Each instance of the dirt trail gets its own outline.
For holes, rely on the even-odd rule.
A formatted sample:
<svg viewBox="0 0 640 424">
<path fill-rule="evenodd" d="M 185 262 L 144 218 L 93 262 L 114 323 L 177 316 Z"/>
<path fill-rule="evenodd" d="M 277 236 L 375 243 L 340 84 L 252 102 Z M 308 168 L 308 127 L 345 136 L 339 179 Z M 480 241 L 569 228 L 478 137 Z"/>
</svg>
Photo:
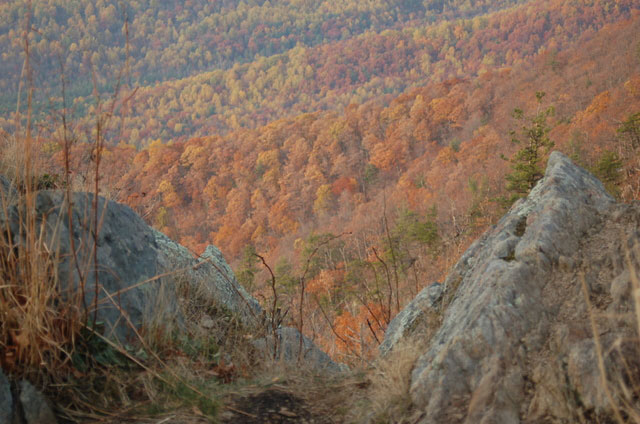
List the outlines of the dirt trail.
<svg viewBox="0 0 640 424">
<path fill-rule="evenodd" d="M 235 398 L 222 415 L 222 423 L 227 424 L 261 424 L 266 423 L 273 424 L 296 423 L 319 424 L 329 424 L 333 422 L 325 417 L 314 416 L 309 409 L 303 400 L 288 392 L 277 389 L 269 389 L 269 390 L 249 396 Z"/>
</svg>

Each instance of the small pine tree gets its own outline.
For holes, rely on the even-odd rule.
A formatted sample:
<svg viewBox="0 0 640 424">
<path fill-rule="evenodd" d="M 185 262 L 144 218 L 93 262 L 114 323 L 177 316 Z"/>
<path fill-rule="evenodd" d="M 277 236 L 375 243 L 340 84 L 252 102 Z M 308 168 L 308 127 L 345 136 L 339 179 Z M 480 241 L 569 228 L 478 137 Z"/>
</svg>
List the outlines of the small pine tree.
<svg viewBox="0 0 640 424">
<path fill-rule="evenodd" d="M 244 248 L 240 268 L 237 273 L 237 279 L 241 285 L 251 292 L 253 290 L 255 278 L 259 270 L 256 265 L 258 260 L 256 248 L 252 245 L 249 245 Z"/>
<path fill-rule="evenodd" d="M 294 276 L 294 269 L 292 265 L 287 258 L 281 256 L 276 263 L 274 270 L 276 280 L 280 286 L 284 289 L 284 292 L 290 295 L 294 294 L 300 280 Z"/>
<path fill-rule="evenodd" d="M 623 136 L 627 136 L 631 145 L 633 149 L 640 147 L 640 112 L 633 114 L 629 115 L 626 120 L 621 123 L 617 130 L 618 133 Z"/>
<path fill-rule="evenodd" d="M 437 214 L 437 210 L 435 204 L 422 220 L 416 212 L 406 209 L 401 209 L 395 223 L 394 227 L 391 232 L 394 237 L 399 242 L 409 243 L 416 242 L 427 246 L 431 249 L 435 250 L 439 239 L 438 228 L 436 220 Z"/>
<path fill-rule="evenodd" d="M 623 163 L 620 159 L 617 153 L 607 150 L 602 155 L 594 167 L 591 168 L 592 173 L 601 180 L 608 192 L 615 197 L 618 197 L 620 193 L 618 187 L 622 179 L 622 175 L 621 171 L 623 167 Z"/>
<path fill-rule="evenodd" d="M 518 120 L 525 122 L 520 131 L 520 135 L 515 131 L 511 131 L 512 143 L 524 146 L 510 158 L 512 172 L 506 175 L 507 184 L 506 188 L 512 195 L 504 200 L 507 207 L 520 198 L 525 197 L 543 176 L 543 158 L 554 145 L 549 136 L 550 128 L 547 124 L 547 118 L 554 115 L 554 107 L 549 107 L 541 111 L 541 103 L 546 93 L 537 91 L 536 96 L 539 106 L 536 115 L 532 117 L 525 117 L 522 109 L 515 109 L 513 116 Z M 507 160 L 503 155 L 503 159 Z"/>
</svg>

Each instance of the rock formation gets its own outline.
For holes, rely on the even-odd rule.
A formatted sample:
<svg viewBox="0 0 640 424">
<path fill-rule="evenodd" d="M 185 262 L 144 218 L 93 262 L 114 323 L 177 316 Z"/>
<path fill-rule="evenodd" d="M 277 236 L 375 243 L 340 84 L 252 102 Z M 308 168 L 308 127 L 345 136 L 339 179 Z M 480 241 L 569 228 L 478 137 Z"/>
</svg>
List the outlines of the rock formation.
<svg viewBox="0 0 640 424">
<path fill-rule="evenodd" d="M 597 319 L 599 342 L 604 346 L 601 355 L 610 375 L 623 368 L 622 359 L 626 358 L 628 368 L 634 370 L 639 361 L 637 344 L 625 343 L 635 332 L 629 293 L 631 282 L 630 273 L 638 264 L 624 260 L 628 252 L 633 257 L 639 237 L 640 205 L 617 205 L 599 181 L 556 151 L 550 156 L 545 176 L 525 199 L 518 201 L 502 219 L 467 250 L 444 282 L 443 307 L 439 319 L 429 319 L 435 307 L 433 297 L 422 293 L 390 325 L 382 345 L 382 354 L 391 349 L 400 349 L 407 337 L 421 337 L 427 347 L 415 364 L 411 375 L 410 396 L 422 423 L 458 423 L 572 422 L 609 418 L 613 413 L 598 366 L 598 353 L 590 318 L 603 312 L 618 313 L 614 322 Z"/>
<path fill-rule="evenodd" d="M 180 331 L 185 319 L 178 304 L 183 293 L 196 293 L 199 298 L 222 314 L 230 316 L 259 338 L 266 334 L 263 325 L 266 316 L 256 299 L 241 286 L 217 247 L 210 245 L 198 259 L 189 250 L 149 226 L 130 207 L 99 197 L 94 205 L 94 195 L 87 193 L 72 193 L 71 208 L 72 225 L 70 230 L 67 204 L 64 193 L 59 191 L 39 191 L 35 201 L 35 214 L 39 229 L 42 224 L 47 241 L 58 260 L 57 276 L 61 291 L 69 299 L 75 294 L 84 292 L 84 303 L 89 309 L 91 319 L 97 303 L 97 321 L 104 324 L 105 335 L 123 342 L 132 341 L 132 326 L 137 329 L 162 326 L 166 331 Z M 20 213 L 24 214 L 24 206 L 18 205 L 15 191 L 5 178 L 0 178 L 0 193 L 9 205 L 6 215 L 0 207 L 0 228 L 8 228 L 13 244 L 21 243 Z M 316 369 L 337 366 L 310 341 L 305 339 L 304 361 Z M 283 351 L 292 352 L 299 343 L 299 333 L 295 328 L 283 329 L 278 345 Z M 99 232 L 95 235 L 96 209 Z M 289 354 L 281 357 L 287 361 L 292 359 Z"/>
<path fill-rule="evenodd" d="M 384 339 L 379 347 L 381 356 L 385 356 L 401 341 L 408 337 L 414 336 L 419 333 L 424 333 L 435 327 L 438 323 L 433 321 L 438 319 L 443 292 L 443 288 L 440 283 L 436 282 L 424 288 L 400 313 L 398 313 L 390 322 L 386 330 Z"/>
<path fill-rule="evenodd" d="M 466 251 L 442 284 L 429 284 L 390 324 L 380 349 L 383 357 L 410 344 L 424 347 L 413 367 L 409 389 L 413 411 L 412 422 L 425 423 L 612 422 L 619 404 L 636 401 L 629 386 L 640 381 L 640 346 L 632 292 L 638 288 L 640 253 L 640 203 L 618 205 L 598 180 L 556 151 L 550 157 L 545 175 L 527 198 L 516 202 L 505 216 Z M 254 334 L 253 346 L 269 357 L 334 372 L 343 369 L 294 328 L 279 328 L 273 335 L 264 329 L 265 314 L 256 301 L 239 285 L 219 250 L 210 245 L 199 259 L 167 237 L 149 227 L 129 208 L 98 197 L 99 230 L 94 238 L 93 195 L 75 194 L 72 200 L 72 229 L 68 228 L 67 208 L 62 192 L 43 191 L 36 198 L 37 218 L 59 255 L 58 276 L 62 290 L 77 292 L 84 280 L 85 303 L 94 305 L 95 281 L 99 281 L 98 316 L 110 336 L 124 341 L 131 335 L 122 315 L 135 326 L 185 324 L 179 305 L 183 290 L 195 290 Z M 17 219 L 21 204 L 0 211 L 0 222 L 17 244 L 22 241 Z M 0 406 L 23 403 L 22 395 L 12 397 L 7 380 L 0 372 Z M 0 193 L 6 198 L 14 189 L 0 177 Z M 202 328 L 213 328 L 209 314 L 202 317 Z M 99 266 L 95 269 L 94 245 Z M 302 358 L 297 357 L 302 339 Z M 19 393 L 28 392 L 21 384 Z"/>
<path fill-rule="evenodd" d="M 1 369 L 0 370 L 0 424 L 6 424 L 11 423 L 12 419 L 13 404 L 13 400 L 12 396 L 9 382 Z"/>
<path fill-rule="evenodd" d="M 198 290 L 222 308 L 231 310 L 245 325 L 257 326 L 261 310 L 256 300 L 239 285 L 229 267 L 215 247 L 210 247 L 202 258 L 197 259 L 186 249 L 150 227 L 130 207 L 98 197 L 96 204 L 99 231 L 95 234 L 94 196 L 89 193 L 74 193 L 72 197 L 71 228 L 64 193 L 57 191 L 42 191 L 37 193 L 35 208 L 38 226 L 43 222 L 48 244 L 58 257 L 58 278 L 61 290 L 69 299 L 74 293 L 84 292 L 84 304 L 88 305 L 91 317 L 97 303 L 97 320 L 104 323 L 106 335 L 125 341 L 131 334 L 129 321 L 136 327 L 158 323 L 179 325 L 180 319 L 177 308 L 177 290 L 186 285 Z M 9 228 L 14 243 L 20 243 L 19 206 L 14 204 L 8 211 L 9 217 L 0 216 L 1 228 Z"/>
</svg>

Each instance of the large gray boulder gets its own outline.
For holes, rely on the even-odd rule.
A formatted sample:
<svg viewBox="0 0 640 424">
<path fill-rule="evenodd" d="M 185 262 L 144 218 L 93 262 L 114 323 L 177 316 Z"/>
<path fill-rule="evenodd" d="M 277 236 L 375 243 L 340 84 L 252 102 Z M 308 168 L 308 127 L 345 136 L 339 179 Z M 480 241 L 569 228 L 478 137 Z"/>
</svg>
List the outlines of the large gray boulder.
<svg viewBox="0 0 640 424">
<path fill-rule="evenodd" d="M 183 318 L 179 312 L 178 302 L 181 292 L 196 292 L 217 307 L 228 312 L 250 328 L 260 325 L 261 309 L 257 301 L 240 286 L 218 249 L 210 246 L 201 258 L 195 258 L 187 249 L 150 227 L 130 208 L 99 196 L 95 203 L 93 193 L 72 193 L 70 219 L 65 194 L 59 191 L 40 191 L 35 199 L 35 213 L 39 228 L 44 228 L 47 247 L 58 256 L 57 274 L 61 291 L 68 300 L 84 293 L 84 304 L 89 310 L 89 318 L 93 319 L 97 307 L 96 320 L 104 324 L 106 335 L 124 342 L 133 336 L 132 325 L 138 328 L 162 325 L 168 328 L 182 325 Z M 21 210 L 24 217 L 24 206 L 14 203 L 8 210 L 8 217 L 0 213 L 0 227 L 9 229 L 14 243 L 20 243 L 22 235 L 18 217 Z"/>
<path fill-rule="evenodd" d="M 447 307 L 442 313 L 441 324 L 425 335 L 428 346 L 415 364 L 411 377 L 410 394 L 414 406 L 423 412 L 420 423 L 516 423 L 529 414 L 539 418 L 552 416 L 571 421 L 572 417 L 559 410 L 564 398 L 552 405 L 550 392 L 543 387 L 544 377 L 558 371 L 574 384 L 583 406 L 597 413 L 606 407 L 597 386 L 597 373 L 591 336 L 584 323 L 589 323 L 585 305 L 579 306 L 581 293 L 576 271 L 582 244 L 589 232 L 603 224 L 603 216 L 610 212 L 615 203 L 598 180 L 555 151 L 550 157 L 545 176 L 525 199 L 518 201 L 497 225 L 472 245 L 443 282 Z M 566 329 L 556 321 L 564 310 L 574 311 L 566 317 L 569 328 L 579 322 L 582 338 L 576 336 L 571 344 L 561 342 Z M 554 356 L 561 359 L 555 362 L 544 357 L 551 340 L 556 340 Z M 398 345 L 397 332 L 392 329 L 384 344 Z M 589 371 L 583 371 L 586 364 L 590 365 Z"/>
<path fill-rule="evenodd" d="M 0 368 L 0 424 L 55 424 L 57 420 L 48 400 L 42 393 L 27 380 L 23 380 L 16 384 L 16 397 L 14 399 L 11 389 L 11 384 Z"/>
</svg>

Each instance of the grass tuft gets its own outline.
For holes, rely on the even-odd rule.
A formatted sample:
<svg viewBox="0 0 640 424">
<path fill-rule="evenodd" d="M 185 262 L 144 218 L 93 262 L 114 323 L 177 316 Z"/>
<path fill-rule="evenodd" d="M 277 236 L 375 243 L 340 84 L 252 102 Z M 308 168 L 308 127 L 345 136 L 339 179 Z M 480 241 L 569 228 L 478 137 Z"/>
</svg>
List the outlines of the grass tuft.
<svg viewBox="0 0 640 424">
<path fill-rule="evenodd" d="M 397 346 L 386 356 L 376 361 L 366 375 L 366 379 L 357 385 L 365 389 L 358 392 L 352 402 L 355 407 L 347 413 L 347 422 L 396 423 L 408 423 L 415 419 L 415 413 L 410 394 L 411 373 L 417 360 L 424 351 L 424 342 L 416 338 L 404 340 L 402 344 Z"/>
</svg>

